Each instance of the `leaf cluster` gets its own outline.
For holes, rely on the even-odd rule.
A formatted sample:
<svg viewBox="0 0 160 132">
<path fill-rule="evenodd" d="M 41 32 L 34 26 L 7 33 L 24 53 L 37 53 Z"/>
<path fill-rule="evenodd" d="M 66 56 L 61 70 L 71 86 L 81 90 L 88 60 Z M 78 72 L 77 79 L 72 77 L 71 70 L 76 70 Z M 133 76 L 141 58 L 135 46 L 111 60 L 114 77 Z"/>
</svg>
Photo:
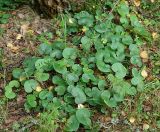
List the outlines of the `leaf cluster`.
<svg viewBox="0 0 160 132">
<path fill-rule="evenodd" d="M 53 106 L 58 108 L 61 111 L 66 113 L 68 118 L 65 129 L 68 131 L 77 131 L 81 123 L 86 129 L 91 129 L 92 124 L 91 119 L 92 114 L 89 109 L 90 105 L 99 109 L 111 107 L 109 108 L 117 107 L 118 103 L 123 101 L 126 96 L 134 96 L 139 91 L 143 91 L 144 79 L 140 74 L 143 64 L 139 55 L 139 48 L 145 40 L 150 38 L 150 34 L 148 32 L 139 21 L 137 17 L 130 9 L 126 3 L 122 1 L 115 10 L 114 12 L 108 15 L 100 10 L 97 11 L 95 16 L 85 11 L 81 11 L 73 16 L 66 16 L 67 37 L 67 41 L 60 38 L 52 42 L 42 37 L 42 43 L 39 45 L 38 50 L 41 57 L 32 57 L 25 60 L 24 59 L 23 68 L 17 68 L 13 70 L 13 77 L 18 80 L 26 93 L 27 94 L 26 99 L 25 107 L 27 111 L 32 110 L 51 109 Z M 10 98 L 16 97 L 15 96 L 9 97 L 8 93 L 12 93 L 12 86 L 10 83 L 6 89 L 6 96 Z M 120 17 L 118 23 L 114 21 L 116 16 Z M 48 35 L 51 40 L 52 37 L 51 32 Z M 77 106 L 81 106 L 82 108 L 77 109 Z"/>
</svg>

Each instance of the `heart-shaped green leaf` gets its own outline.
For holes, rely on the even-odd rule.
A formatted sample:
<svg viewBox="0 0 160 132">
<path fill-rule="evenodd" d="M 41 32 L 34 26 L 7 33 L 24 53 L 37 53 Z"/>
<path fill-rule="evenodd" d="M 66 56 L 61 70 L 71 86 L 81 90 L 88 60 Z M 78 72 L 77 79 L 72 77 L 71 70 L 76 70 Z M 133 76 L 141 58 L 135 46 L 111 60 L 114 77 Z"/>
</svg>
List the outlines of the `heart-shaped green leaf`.
<svg viewBox="0 0 160 132">
<path fill-rule="evenodd" d="M 101 97 L 105 103 L 106 102 L 110 99 L 110 95 L 111 96 L 109 91 L 108 90 L 104 90 L 101 94 Z"/>
<path fill-rule="evenodd" d="M 70 59 L 69 58 L 74 60 L 74 58 L 75 60 L 77 56 L 77 52 L 75 48 L 66 48 L 62 51 L 64 52 L 62 53 L 64 58 L 66 59 Z"/>
<path fill-rule="evenodd" d="M 12 72 L 13 77 L 17 79 L 19 79 L 22 73 L 23 73 L 23 69 L 19 68 L 15 68 Z"/>
<path fill-rule="evenodd" d="M 35 95 L 30 94 L 28 95 L 27 96 L 27 103 L 32 107 L 36 107 L 37 105 L 36 99 Z"/>
<path fill-rule="evenodd" d="M 79 123 L 75 115 L 72 115 L 67 121 L 66 127 L 65 130 L 68 131 L 77 131 L 79 127 Z"/>
<path fill-rule="evenodd" d="M 67 71 L 67 67 L 66 69 L 67 65 L 66 62 L 63 60 L 58 60 L 60 61 L 55 61 L 53 64 L 54 70 L 57 72 L 62 74 L 66 72 Z"/>
<path fill-rule="evenodd" d="M 101 90 L 105 90 L 104 89 L 106 85 L 106 81 L 104 80 L 99 80 L 98 84 L 98 88 Z"/>
<path fill-rule="evenodd" d="M 108 28 L 107 25 L 108 27 L 107 23 L 102 23 L 100 24 L 95 26 L 95 30 L 99 33 L 105 33 L 105 32 L 110 30 Z"/>
<path fill-rule="evenodd" d="M 58 95 L 64 95 L 65 91 L 66 91 L 66 87 L 64 86 L 57 86 L 56 88 L 55 86 L 55 91 L 56 91 Z"/>
<path fill-rule="evenodd" d="M 46 81 L 49 79 L 49 74 L 47 73 L 45 73 L 37 71 L 36 73 L 35 71 L 35 75 L 34 75 L 36 79 L 37 80 L 41 82 Z"/>
<path fill-rule="evenodd" d="M 78 81 L 79 79 L 79 78 L 76 74 L 72 73 L 68 73 L 66 76 L 66 81 L 69 85 L 74 83 Z"/>
<path fill-rule="evenodd" d="M 76 117 L 78 121 L 82 124 L 86 126 L 89 126 L 90 128 L 91 124 L 90 115 L 91 117 L 90 112 L 87 108 L 81 108 L 82 109 L 78 109 L 76 112 Z"/>
<path fill-rule="evenodd" d="M 106 64 L 105 64 L 103 59 L 105 55 L 106 54 L 102 51 L 98 52 L 97 51 L 96 58 L 96 64 L 99 70 L 105 73 L 108 72 L 110 72 L 110 65 Z"/>
<path fill-rule="evenodd" d="M 75 17 L 77 20 L 78 18 L 78 24 L 81 25 L 87 26 L 90 27 L 93 25 L 94 19 L 93 15 L 91 15 L 87 12 L 85 11 L 81 11 L 81 12 L 76 14 Z"/>
<path fill-rule="evenodd" d="M 42 55 L 49 55 L 52 51 L 52 46 L 48 44 L 44 43 L 42 44 L 40 44 L 38 48 L 39 53 Z"/>
<path fill-rule="evenodd" d="M 118 78 L 124 78 L 126 76 L 127 70 L 122 64 L 117 62 L 118 63 L 114 63 L 112 66 L 112 70 L 117 74 L 115 76 Z"/>
<path fill-rule="evenodd" d="M 119 14 L 123 17 L 129 14 L 129 8 L 127 4 L 126 5 L 125 1 L 123 1 L 119 4 L 118 5 L 118 9 L 117 9 Z"/>
<path fill-rule="evenodd" d="M 86 51 L 90 51 L 90 50 L 92 43 L 91 39 L 86 36 L 85 36 L 81 38 L 82 48 Z"/>
<path fill-rule="evenodd" d="M 65 80 L 60 76 L 56 75 L 52 77 L 52 83 L 54 84 L 61 85 L 65 85 L 66 84 Z"/>
<path fill-rule="evenodd" d="M 39 85 L 37 81 L 32 79 L 30 80 L 25 81 L 24 86 L 25 91 L 28 93 L 30 93 L 34 90 L 35 90 L 38 85 Z"/>
<path fill-rule="evenodd" d="M 78 87 L 73 88 L 71 93 L 75 98 L 75 103 L 77 104 L 81 104 L 85 102 L 86 100 L 86 96 L 82 89 L 81 88 L 77 86 Z"/>
<path fill-rule="evenodd" d="M 122 42 L 127 45 L 133 44 L 133 40 L 131 36 L 130 35 L 126 35 L 122 38 Z"/>
</svg>

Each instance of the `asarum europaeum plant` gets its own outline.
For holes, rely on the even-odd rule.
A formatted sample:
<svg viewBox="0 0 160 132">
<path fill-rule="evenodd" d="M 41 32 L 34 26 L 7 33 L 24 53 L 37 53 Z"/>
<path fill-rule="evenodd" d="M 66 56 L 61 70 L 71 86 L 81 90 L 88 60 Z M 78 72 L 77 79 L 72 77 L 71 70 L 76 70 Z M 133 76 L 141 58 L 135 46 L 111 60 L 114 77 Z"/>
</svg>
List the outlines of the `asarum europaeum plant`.
<svg viewBox="0 0 160 132">
<path fill-rule="evenodd" d="M 65 31 L 67 39 L 66 40 L 59 38 L 50 43 L 44 36 L 39 40 L 43 43 L 39 45 L 38 50 L 41 57 L 31 57 L 26 59 L 23 63 L 23 68 L 17 68 L 13 70 L 13 76 L 15 80 L 10 82 L 5 88 L 5 94 L 7 98 L 12 99 L 16 97 L 16 93 L 13 92 L 13 88 L 18 88 L 18 90 L 24 89 L 26 93 L 26 101 L 25 106 L 26 110 L 33 110 L 50 109 L 54 106 L 68 114 L 69 118 L 67 121 L 65 131 L 77 131 L 81 123 L 86 129 L 90 129 L 92 125 L 90 107 L 103 108 L 111 107 L 116 107 L 118 103 L 123 101 L 125 97 L 129 95 L 132 96 L 138 92 L 143 90 L 144 83 L 144 79 L 139 72 L 142 70 L 143 64 L 140 57 L 140 51 L 139 46 L 141 46 L 144 41 L 150 41 L 150 34 L 144 27 L 133 12 L 131 12 L 129 7 L 126 2 L 121 2 L 114 10 L 108 14 L 99 10 L 93 15 L 85 11 L 81 11 L 80 13 L 76 13 L 73 17 L 66 15 L 65 18 Z M 46 38 L 51 39 L 52 37 L 51 33 L 48 33 Z M 118 16 L 118 22 L 114 20 Z"/>
</svg>

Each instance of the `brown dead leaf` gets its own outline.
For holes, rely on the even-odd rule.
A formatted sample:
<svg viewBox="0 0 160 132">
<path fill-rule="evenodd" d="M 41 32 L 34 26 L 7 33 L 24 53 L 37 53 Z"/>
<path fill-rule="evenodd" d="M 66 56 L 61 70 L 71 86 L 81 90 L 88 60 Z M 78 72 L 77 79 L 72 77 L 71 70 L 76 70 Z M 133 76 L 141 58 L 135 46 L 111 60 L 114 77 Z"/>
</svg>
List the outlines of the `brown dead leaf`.
<svg viewBox="0 0 160 132">
<path fill-rule="evenodd" d="M 135 7 L 136 5 L 137 7 L 140 6 L 141 3 L 140 0 L 134 0 Z"/>
</svg>

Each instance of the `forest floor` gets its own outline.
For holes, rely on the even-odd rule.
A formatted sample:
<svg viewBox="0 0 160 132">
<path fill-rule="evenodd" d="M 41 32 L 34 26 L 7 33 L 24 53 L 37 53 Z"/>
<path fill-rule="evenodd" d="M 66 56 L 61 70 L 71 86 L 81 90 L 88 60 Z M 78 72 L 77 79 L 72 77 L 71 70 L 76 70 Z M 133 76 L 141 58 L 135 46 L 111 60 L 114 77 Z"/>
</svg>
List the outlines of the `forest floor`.
<svg viewBox="0 0 160 132">
<path fill-rule="evenodd" d="M 7 82 L 12 79 L 11 73 L 11 69 L 21 66 L 22 62 L 26 56 L 37 55 L 36 48 L 39 42 L 35 37 L 46 31 L 53 31 L 52 21 L 50 20 L 40 18 L 30 7 L 24 6 L 19 9 L 9 12 L 11 16 L 8 23 L 0 25 L 5 30 L 3 34 L 0 38 L 0 48 L 2 48 L 4 52 L 4 56 L 3 60 L 4 68 L 0 72 L 0 131 L 11 131 L 14 127 L 18 127 L 19 124 L 24 127 L 32 128 L 36 124 L 35 122 L 36 118 L 32 117 L 32 115 L 25 112 L 23 105 L 25 101 L 24 96 L 26 95 L 23 93 L 17 97 L 16 101 L 9 101 L 5 99 L 3 93 L 3 89 Z M 119 131 L 121 132 L 126 131 L 130 131 L 138 129 L 143 131 L 145 127 L 150 127 L 152 131 L 158 132 L 157 123 L 160 127 L 160 89 L 152 89 L 152 88 L 158 79 L 159 81 L 160 77 L 158 73 L 154 74 L 152 71 L 154 70 L 158 72 L 160 67 L 155 67 L 154 64 L 159 63 L 160 55 L 159 42 L 156 41 L 153 45 L 148 47 L 144 47 L 148 52 L 151 58 L 149 64 L 148 63 L 150 73 L 151 75 L 149 79 L 150 83 L 145 86 L 150 88 L 133 98 L 128 97 L 119 108 L 112 111 L 112 115 L 110 118 L 109 116 L 105 117 L 102 115 L 97 114 L 94 119 L 101 124 L 104 131 L 111 127 L 113 131 Z M 153 31 L 158 33 L 158 28 Z M 159 120 L 159 122 L 157 122 L 157 117 Z"/>
</svg>

